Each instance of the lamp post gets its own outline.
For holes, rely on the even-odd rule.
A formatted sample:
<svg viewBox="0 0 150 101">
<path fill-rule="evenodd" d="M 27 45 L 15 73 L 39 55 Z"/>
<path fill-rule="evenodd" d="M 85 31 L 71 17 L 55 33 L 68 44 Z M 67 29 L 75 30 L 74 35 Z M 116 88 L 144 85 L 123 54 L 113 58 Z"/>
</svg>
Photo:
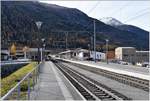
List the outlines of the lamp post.
<svg viewBox="0 0 150 101">
<path fill-rule="evenodd" d="M 36 24 L 36 25 L 38 29 L 38 44 L 37 42 L 38 46 L 38 65 L 40 61 L 40 49 L 39 36 L 40 30 L 42 23 L 41 21 L 37 21 Z"/>
<path fill-rule="evenodd" d="M 41 62 L 44 58 L 42 57 L 45 56 L 43 51 L 45 51 L 45 38 L 40 39 L 42 40 L 42 44 L 41 57 Z"/>
<path fill-rule="evenodd" d="M 109 40 L 107 38 L 106 41 L 106 59 L 108 65 L 108 44 Z"/>
</svg>

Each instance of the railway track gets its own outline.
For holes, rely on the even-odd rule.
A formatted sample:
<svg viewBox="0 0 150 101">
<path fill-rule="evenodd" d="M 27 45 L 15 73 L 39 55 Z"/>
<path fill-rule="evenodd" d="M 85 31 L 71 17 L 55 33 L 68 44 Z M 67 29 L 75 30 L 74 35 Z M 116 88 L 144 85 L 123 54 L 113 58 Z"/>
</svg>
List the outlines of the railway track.
<svg viewBox="0 0 150 101">
<path fill-rule="evenodd" d="M 76 71 L 63 64 L 59 61 L 53 61 L 54 63 L 61 72 L 63 72 L 63 73 L 68 79 L 78 90 L 81 94 L 86 100 L 131 100 L 131 98 L 129 98 L 123 95 L 100 83 Z"/>
<path fill-rule="evenodd" d="M 133 77 L 126 75 L 116 73 L 100 69 L 96 68 L 93 69 L 92 67 L 82 65 L 73 63 L 68 63 L 70 64 L 85 70 L 92 72 L 96 74 L 101 75 L 106 77 L 117 81 L 121 83 L 123 83 L 129 85 L 133 87 L 135 87 L 139 89 L 141 89 L 145 91 L 149 92 L 149 81 L 147 80 L 142 79 L 134 77 Z"/>
</svg>

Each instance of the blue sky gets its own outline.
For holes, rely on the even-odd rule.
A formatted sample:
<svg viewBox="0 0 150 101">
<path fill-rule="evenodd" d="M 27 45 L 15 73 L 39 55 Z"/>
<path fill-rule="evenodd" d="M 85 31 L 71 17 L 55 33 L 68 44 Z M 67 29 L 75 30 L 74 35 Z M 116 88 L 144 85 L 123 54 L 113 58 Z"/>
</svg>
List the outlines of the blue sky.
<svg viewBox="0 0 150 101">
<path fill-rule="evenodd" d="M 135 25 L 148 31 L 150 31 L 150 1 L 109 1 L 105 0 L 107 1 L 41 1 L 45 3 L 55 4 L 63 6 L 72 8 L 76 8 L 87 14 L 88 16 L 99 19 L 105 17 L 111 17 L 115 18 L 120 21 L 127 24 Z"/>
</svg>

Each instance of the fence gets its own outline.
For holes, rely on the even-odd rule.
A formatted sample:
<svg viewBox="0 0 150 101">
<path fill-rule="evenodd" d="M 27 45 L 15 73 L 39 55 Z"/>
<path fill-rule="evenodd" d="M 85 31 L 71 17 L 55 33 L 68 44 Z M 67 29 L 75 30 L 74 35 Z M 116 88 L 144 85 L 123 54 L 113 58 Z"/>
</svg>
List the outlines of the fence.
<svg viewBox="0 0 150 101">
<path fill-rule="evenodd" d="M 35 67 L 32 71 L 27 74 L 20 80 L 18 80 L 18 82 L 12 89 L 8 91 L 8 93 L 4 95 L 1 99 L 4 100 L 27 100 L 25 99 L 30 100 L 30 95 L 32 90 L 33 91 L 35 86 L 38 82 L 39 77 L 40 69 L 43 64 L 44 63 L 40 63 L 39 65 Z"/>
</svg>

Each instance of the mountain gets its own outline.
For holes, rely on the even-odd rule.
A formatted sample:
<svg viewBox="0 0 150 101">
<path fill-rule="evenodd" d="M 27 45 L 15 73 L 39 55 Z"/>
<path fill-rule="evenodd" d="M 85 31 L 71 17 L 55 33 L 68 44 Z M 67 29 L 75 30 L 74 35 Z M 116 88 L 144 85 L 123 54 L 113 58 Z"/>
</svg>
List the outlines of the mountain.
<svg viewBox="0 0 150 101">
<path fill-rule="evenodd" d="M 103 22 L 106 24 L 121 30 L 131 32 L 137 35 L 137 39 L 139 40 L 143 40 L 145 42 L 144 40 L 149 40 L 149 32 L 146 31 L 138 27 L 131 25 L 124 24 L 118 20 L 114 18 L 110 17 L 105 17 L 107 18 L 103 18 L 99 20 Z M 144 42 L 143 45 L 145 44 Z"/>
<path fill-rule="evenodd" d="M 104 22 L 106 24 L 113 26 L 118 26 L 123 25 L 123 23 L 119 21 L 114 18 L 110 17 L 104 17 L 106 18 L 101 18 L 100 21 Z"/>
<path fill-rule="evenodd" d="M 30 1 L 1 1 L 1 32 L 2 30 L 1 38 L 2 48 L 7 48 L 12 42 L 16 42 L 17 46 L 22 46 L 27 45 L 31 47 L 37 47 L 38 44 L 41 44 L 40 40 L 37 40 L 38 37 L 47 39 L 46 40 L 46 48 L 65 48 L 66 46 L 65 40 L 67 39 L 68 45 L 67 43 L 67 47 L 72 48 L 76 48 L 80 47 L 84 48 L 88 48 L 88 44 L 92 43 L 91 42 L 91 37 L 93 37 L 93 22 L 95 19 L 96 29 L 97 48 L 99 49 L 104 47 L 105 45 L 105 39 L 109 39 L 109 48 L 113 48 L 117 46 L 133 46 L 139 49 L 141 48 L 147 50 L 148 48 L 148 42 L 147 35 L 148 37 L 148 32 L 145 33 L 147 34 L 140 34 L 134 33 L 130 31 L 120 29 L 113 26 L 108 25 L 96 19 L 90 17 L 81 11 L 75 8 L 69 8 L 51 4 L 40 3 L 35 1 L 34 2 Z M 38 30 L 35 23 L 37 21 L 42 21 L 43 23 L 40 30 Z M 141 36 L 145 36 L 142 39 Z M 40 42 L 40 43 L 37 44 L 37 42 Z"/>
</svg>

